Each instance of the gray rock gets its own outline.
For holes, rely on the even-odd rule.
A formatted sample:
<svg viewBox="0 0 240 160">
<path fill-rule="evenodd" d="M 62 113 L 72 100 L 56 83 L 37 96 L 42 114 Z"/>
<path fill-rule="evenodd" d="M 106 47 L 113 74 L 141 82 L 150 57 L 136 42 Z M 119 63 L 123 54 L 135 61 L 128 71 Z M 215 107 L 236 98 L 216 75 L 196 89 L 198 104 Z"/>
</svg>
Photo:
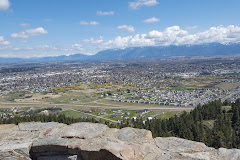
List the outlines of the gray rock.
<svg viewBox="0 0 240 160">
<path fill-rule="evenodd" d="M 139 129 L 127 127 L 122 129 L 118 130 L 115 135 L 119 140 L 124 141 L 131 143 L 142 143 L 147 142 L 152 139 L 152 133 L 149 131 L 143 129 Z"/>
<path fill-rule="evenodd" d="M 49 138 L 40 139 L 36 141 L 34 141 L 32 146 L 34 147 L 41 146 L 66 146 L 67 142 L 67 139 L 51 137 Z"/>
<path fill-rule="evenodd" d="M 240 150 L 236 149 L 223 149 L 225 148 L 216 149 L 209 147 L 202 143 L 196 142 L 174 137 L 168 137 L 164 138 L 158 137 L 153 139 L 151 132 L 143 129 L 129 128 L 117 129 L 109 128 L 105 125 L 92 123 L 79 123 L 68 125 L 53 122 L 47 123 L 33 122 L 35 123 L 22 123 L 17 126 L 13 125 L 0 125 L 0 160 L 14 160 L 18 159 L 23 160 L 28 160 L 32 159 L 37 160 L 62 160 L 60 159 L 78 160 L 82 159 L 87 160 L 117 160 L 121 159 L 128 160 L 240 160 Z"/>
<path fill-rule="evenodd" d="M 28 122 L 26 123 L 21 123 L 18 125 L 19 129 L 19 130 L 24 131 L 37 131 L 46 129 L 51 128 L 56 128 L 66 126 L 65 124 L 54 122 L 43 123 L 39 122 Z"/>
<path fill-rule="evenodd" d="M 26 142 L 28 143 L 21 142 L 23 143 L 13 143 L 2 145 L 0 145 L 0 151 L 9 150 L 21 149 L 26 148 L 30 148 L 32 144 L 31 142 Z"/>
<path fill-rule="evenodd" d="M 106 125 L 93 123 L 83 122 L 82 123 L 78 123 L 72 124 L 68 126 L 62 128 L 60 132 L 60 136 L 63 137 L 67 138 L 71 138 L 75 137 L 76 138 L 89 139 L 97 137 L 102 136 L 105 131 L 109 129 Z"/>
<path fill-rule="evenodd" d="M 198 142 L 182 139 L 183 138 L 171 137 L 167 137 L 161 138 L 163 137 L 158 137 L 154 139 L 156 143 L 157 147 L 163 150 L 165 150 L 173 152 L 203 152 L 212 150 L 213 149 L 208 147 L 203 143 Z"/>
<path fill-rule="evenodd" d="M 238 149 L 230 149 L 220 148 L 218 149 L 218 153 L 223 159 L 232 160 L 239 160 L 240 158 L 240 150 Z"/>
<path fill-rule="evenodd" d="M 6 151 L 1 151 L 0 149 L 0 159 L 3 160 L 32 160 L 28 157 L 30 156 L 26 156 L 18 153 L 12 150 Z"/>
<path fill-rule="evenodd" d="M 1 124 L 0 127 L 0 137 L 1 139 L 1 135 L 4 134 L 8 134 L 15 131 L 18 131 L 18 126 L 17 126 L 13 124 Z"/>
</svg>

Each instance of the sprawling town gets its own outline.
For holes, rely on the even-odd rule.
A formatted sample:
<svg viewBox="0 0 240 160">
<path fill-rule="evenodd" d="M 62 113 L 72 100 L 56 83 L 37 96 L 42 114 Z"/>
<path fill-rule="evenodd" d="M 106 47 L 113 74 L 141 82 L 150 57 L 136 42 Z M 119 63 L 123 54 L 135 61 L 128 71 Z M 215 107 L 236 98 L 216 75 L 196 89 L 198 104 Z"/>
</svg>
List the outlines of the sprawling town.
<svg viewBox="0 0 240 160">
<path fill-rule="evenodd" d="M 12 116 L 17 115 L 20 109 L 14 107 L 14 103 L 24 107 L 29 111 L 36 106 L 47 107 L 66 107 L 70 108 L 71 112 L 76 111 L 83 117 L 89 116 L 105 118 L 113 121 L 141 116 L 143 118 L 149 118 L 160 117 L 171 109 L 175 112 L 169 115 L 174 115 L 183 110 L 191 109 L 198 105 L 202 105 L 215 100 L 221 99 L 221 101 L 233 102 L 240 97 L 240 66 L 238 57 L 220 58 L 208 58 L 178 58 L 141 61 L 92 62 L 70 63 L 40 63 L 22 64 L 7 66 L 1 66 L 0 71 L 0 84 L 1 102 L 2 108 L 11 106 L 13 108 L 5 110 Z M 39 110 L 39 113 L 49 114 L 47 111 Z M 2 117 L 6 116 L 1 109 Z M 57 113 L 68 112 L 65 110 Z"/>
</svg>

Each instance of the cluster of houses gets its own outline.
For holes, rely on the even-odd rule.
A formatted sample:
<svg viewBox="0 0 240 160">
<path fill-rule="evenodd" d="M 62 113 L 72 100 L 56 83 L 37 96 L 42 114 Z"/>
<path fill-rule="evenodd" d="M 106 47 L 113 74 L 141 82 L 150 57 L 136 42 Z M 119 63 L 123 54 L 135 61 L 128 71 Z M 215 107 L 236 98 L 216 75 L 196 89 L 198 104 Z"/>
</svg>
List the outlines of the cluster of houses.
<svg viewBox="0 0 240 160">
<path fill-rule="evenodd" d="M 12 118 L 16 116 L 21 117 L 25 116 L 26 115 L 36 114 L 49 116 L 50 115 L 59 115 L 62 109 L 60 108 L 55 108 L 57 107 L 51 108 L 35 109 L 31 107 L 30 107 L 27 109 L 25 109 L 13 107 L 13 108 L 9 109 L 11 108 L 4 108 L 0 110 L 0 118 L 6 119 L 8 118 Z"/>
<path fill-rule="evenodd" d="M 132 89 L 131 92 L 121 95 L 117 94 L 110 96 L 111 100 L 120 102 L 131 103 L 153 104 L 160 105 L 189 106 L 195 106 L 201 103 L 205 103 L 228 95 L 230 91 L 226 90 L 221 90 L 213 87 L 209 89 L 178 90 L 170 87 L 187 84 L 189 79 L 194 78 L 201 78 L 207 75 L 222 77 L 223 80 L 227 82 L 239 82 L 238 76 L 229 75 L 230 79 L 226 78 L 226 74 L 236 74 L 240 73 L 240 65 L 237 60 L 212 60 L 210 59 L 202 61 L 198 59 L 195 60 L 187 59 L 179 61 L 170 59 L 170 60 L 136 62 L 108 62 L 70 63 L 36 65 L 34 69 L 25 69 L 20 72 L 4 72 L 0 70 L 0 95 L 6 95 L 7 93 L 20 91 L 20 90 L 32 92 L 47 92 L 54 88 L 61 88 L 68 87 L 75 84 L 87 83 L 96 84 L 106 84 L 130 86 L 137 88 L 138 89 Z M 33 66 L 18 66 L 18 68 L 25 68 Z M 76 101 L 77 99 L 72 98 L 71 100 Z M 110 86 L 109 90 L 113 91 Z"/>
<path fill-rule="evenodd" d="M 139 115 L 140 116 L 135 116 L 135 115 L 131 116 L 130 117 L 130 112 L 128 111 L 123 112 L 122 110 L 118 109 L 112 109 L 111 111 L 112 113 L 110 117 L 110 118 L 114 118 L 121 117 L 123 119 L 132 119 L 136 120 L 138 118 L 144 118 L 142 119 L 146 118 L 148 120 L 152 120 L 152 119 L 156 117 L 154 116 L 152 116 L 146 117 L 145 114 L 152 111 L 147 110 L 149 109 L 139 110 L 135 111 L 136 115 Z"/>
<path fill-rule="evenodd" d="M 174 90 L 134 90 L 130 93 L 124 92 L 126 93 L 121 95 L 117 94 L 117 93 L 110 97 L 109 100 L 113 101 L 129 103 L 153 104 L 159 105 L 163 105 L 184 106 L 195 106 L 199 104 L 203 104 L 220 98 L 225 96 L 229 94 L 229 90 L 221 90 L 217 88 L 212 89 L 191 90 L 180 90 L 182 91 Z"/>
</svg>

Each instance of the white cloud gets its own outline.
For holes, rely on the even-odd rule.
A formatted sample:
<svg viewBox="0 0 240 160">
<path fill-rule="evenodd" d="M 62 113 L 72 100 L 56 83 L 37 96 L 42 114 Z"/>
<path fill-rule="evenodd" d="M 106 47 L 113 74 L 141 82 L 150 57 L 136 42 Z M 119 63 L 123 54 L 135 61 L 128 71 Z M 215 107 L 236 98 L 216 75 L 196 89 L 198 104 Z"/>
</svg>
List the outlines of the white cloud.
<svg viewBox="0 0 240 160">
<path fill-rule="evenodd" d="M 45 28 L 40 27 L 38 28 L 26 30 L 18 33 L 15 33 L 11 34 L 11 37 L 14 38 L 28 38 L 32 36 L 37 36 L 41 35 L 46 34 L 49 32 L 43 29 Z"/>
<path fill-rule="evenodd" d="M 82 46 L 83 45 L 78 44 L 74 44 L 73 43 L 72 48 L 78 50 L 79 51 L 83 51 L 84 50 Z"/>
<path fill-rule="evenodd" d="M 8 10 L 10 5 L 9 0 L 0 0 L 0 10 Z"/>
<path fill-rule="evenodd" d="M 30 24 L 24 23 L 20 24 L 22 27 L 30 27 Z"/>
<path fill-rule="evenodd" d="M 188 31 L 180 28 L 179 26 L 172 26 L 165 29 L 161 31 L 157 30 L 150 31 L 149 33 L 143 34 L 138 34 L 131 36 L 126 36 L 124 37 L 118 36 L 114 39 L 103 42 L 103 37 L 100 37 L 97 39 L 92 38 L 84 40 L 81 42 L 90 43 L 83 47 L 82 45 L 77 43 L 65 48 L 61 47 L 63 46 L 53 47 L 48 45 L 34 46 L 29 47 L 31 48 L 23 48 L 11 47 L 10 42 L 4 40 L 4 37 L 0 36 L 0 56 L 19 57 L 29 56 L 30 57 L 36 57 L 60 55 L 67 54 L 79 53 L 79 51 L 85 53 L 91 53 L 96 52 L 100 50 L 113 49 L 122 49 L 130 47 L 158 46 L 162 46 L 177 45 L 177 46 L 184 45 L 195 45 L 213 43 L 229 44 L 234 43 L 240 43 L 240 27 L 231 25 L 224 27 L 225 26 L 212 27 L 206 31 L 200 32 L 193 34 L 188 33 Z"/>
<path fill-rule="evenodd" d="M 98 25 L 100 23 L 95 21 L 88 22 L 84 20 L 83 20 L 79 22 L 81 23 L 79 24 L 84 25 Z"/>
<path fill-rule="evenodd" d="M 108 42 L 104 43 L 102 47 L 104 48 L 102 49 L 108 49 L 117 48 L 121 48 L 123 49 L 128 47 L 129 45 L 128 46 L 129 40 L 133 37 L 131 36 L 123 37 L 119 36 L 113 40 L 109 40 Z"/>
<path fill-rule="evenodd" d="M 101 35 L 99 38 L 95 40 L 94 38 L 86 39 L 81 42 L 94 44 L 99 44 L 103 43 L 103 38 Z"/>
<path fill-rule="evenodd" d="M 117 29 L 122 30 L 123 30 L 128 33 L 135 32 L 135 30 L 133 26 L 121 25 L 122 26 L 118 26 Z"/>
<path fill-rule="evenodd" d="M 98 25 L 99 23 L 100 22 L 93 21 L 88 23 L 91 25 Z"/>
<path fill-rule="evenodd" d="M 121 36 L 116 37 L 114 40 L 109 40 L 108 42 L 104 43 L 100 46 L 103 50 L 108 49 L 122 49 L 130 47 L 136 47 L 149 46 L 153 46 L 155 45 L 154 41 L 151 40 L 146 38 L 146 34 L 142 34 L 140 35 L 138 34 L 134 36 L 121 37 Z"/>
<path fill-rule="evenodd" d="M 112 49 L 119 48 L 121 49 L 131 47 L 155 46 L 184 45 L 195 45 L 211 43 L 219 43 L 223 44 L 236 43 L 240 43 L 240 27 L 231 25 L 230 26 L 224 27 L 225 26 L 212 27 L 208 30 L 194 34 L 189 34 L 187 30 L 183 30 L 178 26 L 174 26 L 166 28 L 164 31 L 159 31 L 155 30 L 151 31 L 147 34 L 138 34 L 134 36 L 130 36 L 124 37 L 119 36 L 116 38 L 107 42 L 101 44 L 101 48 L 104 50 L 105 49 Z"/>
<path fill-rule="evenodd" d="M 97 11 L 96 14 L 102 16 L 110 15 L 114 15 L 114 12 L 112 11 L 107 12 L 105 11 Z"/>
<path fill-rule="evenodd" d="M 0 46 L 3 46 L 11 44 L 9 43 L 11 42 L 5 41 L 3 36 L 0 36 Z"/>
<path fill-rule="evenodd" d="M 185 28 L 188 30 L 192 30 L 198 28 L 198 26 L 189 26 Z"/>
<path fill-rule="evenodd" d="M 129 2 L 129 6 L 130 8 L 135 10 L 136 9 L 140 8 L 142 6 L 149 6 L 147 7 L 156 5 L 159 3 L 155 0 L 136 0 L 133 2 Z"/>
<path fill-rule="evenodd" d="M 80 21 L 80 24 L 83 25 L 88 25 L 89 23 L 88 22 L 83 20 L 84 21 Z"/>
<path fill-rule="evenodd" d="M 45 34 L 49 33 L 41 27 L 38 27 L 40 28 L 26 30 L 26 33 L 30 36 L 36 36 L 44 34 Z"/>
<path fill-rule="evenodd" d="M 161 20 L 155 17 L 153 17 L 148 19 L 147 19 L 142 22 L 147 23 L 155 23 Z"/>
</svg>

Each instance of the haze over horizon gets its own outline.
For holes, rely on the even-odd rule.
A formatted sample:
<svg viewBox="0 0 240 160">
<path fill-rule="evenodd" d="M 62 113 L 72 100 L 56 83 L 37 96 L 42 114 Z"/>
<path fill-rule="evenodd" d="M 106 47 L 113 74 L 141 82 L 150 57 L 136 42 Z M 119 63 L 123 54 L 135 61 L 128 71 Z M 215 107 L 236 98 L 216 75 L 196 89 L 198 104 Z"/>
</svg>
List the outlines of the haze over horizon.
<svg viewBox="0 0 240 160">
<path fill-rule="evenodd" d="M 231 43 L 240 43 L 240 22 L 236 20 L 239 18 L 240 12 L 239 8 L 240 4 L 240 0 L 213 0 L 209 1 L 205 0 L 199 0 L 195 1 L 187 0 L 170 0 L 166 1 L 160 0 L 94 0 L 85 0 L 81 1 L 73 0 L 64 0 L 60 1 L 54 0 L 49 1 L 45 0 L 34 0 L 36 1 L 24 0 L 19 1 L 11 0 L 0 0 L 0 17 L 1 21 L 0 32 L 0 57 L 39 57 L 65 55 L 80 53 L 91 55 L 95 54 L 100 51 L 108 49 L 122 49 L 130 47 L 161 46 L 178 45 L 192 45 L 212 43 L 230 44 Z"/>
</svg>

